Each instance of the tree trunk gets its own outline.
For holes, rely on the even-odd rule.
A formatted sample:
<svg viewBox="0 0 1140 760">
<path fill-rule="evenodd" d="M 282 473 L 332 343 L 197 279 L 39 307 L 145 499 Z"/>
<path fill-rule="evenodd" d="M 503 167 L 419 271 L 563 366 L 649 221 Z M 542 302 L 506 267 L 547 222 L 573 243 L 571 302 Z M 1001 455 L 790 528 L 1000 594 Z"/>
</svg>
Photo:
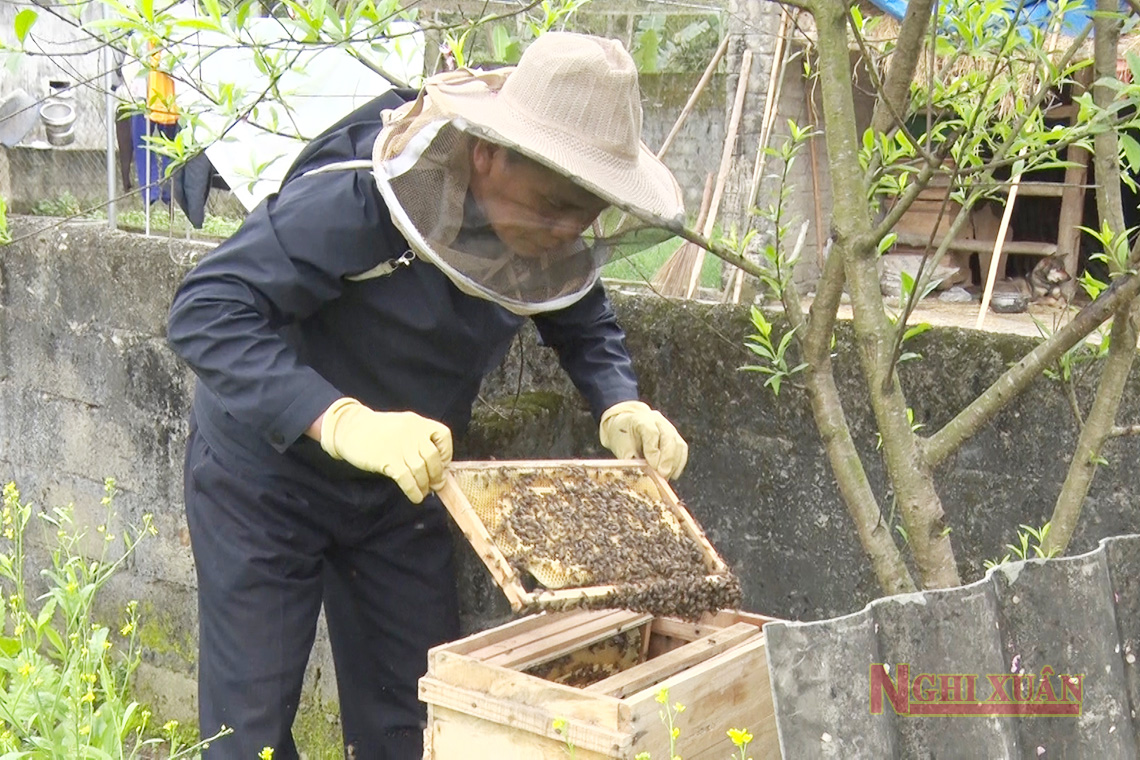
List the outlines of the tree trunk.
<svg viewBox="0 0 1140 760">
<path fill-rule="evenodd" d="M 819 0 L 812 5 L 819 36 L 820 76 L 834 206 L 846 210 L 834 218 L 835 243 L 831 255 L 843 257 L 844 272 L 851 292 L 859 353 L 878 427 L 883 438 L 885 461 L 924 588 L 954 586 L 960 582 L 938 495 L 907 417 L 907 406 L 893 372 L 888 369 L 892 350 L 891 329 L 884 312 L 876 263 L 877 241 L 873 236 L 870 210 L 860 163 L 847 36 L 848 5 L 838 0 Z"/>
<path fill-rule="evenodd" d="M 1064 482 L 1055 505 L 1048 535 L 1041 548 L 1047 553 L 1064 553 L 1075 530 L 1104 446 L 1112 431 L 1122 395 L 1136 355 L 1137 335 L 1134 301 L 1128 301 L 1116 311 L 1110 337 L 1109 352 L 1104 364 L 1093 405 L 1083 426 Z M 1097 181 L 1097 206 L 1101 223 L 1109 228 L 1114 236 L 1122 234 L 1125 228 L 1120 184 L 1119 147 L 1116 131 L 1107 130 L 1096 135 L 1094 146 L 1094 164 Z M 1112 89 L 1099 82 L 1105 79 L 1115 79 L 1118 42 L 1121 24 L 1116 5 L 1108 0 L 1098 0 L 1098 13 L 1094 18 L 1094 48 L 1095 70 L 1093 92 L 1094 103 L 1103 108 L 1111 104 L 1114 94 Z"/>
<path fill-rule="evenodd" d="M 916 587 L 881 511 L 854 443 L 835 382 L 830 352 L 837 307 L 844 283 L 842 258 L 834 252 L 826 263 L 812 308 L 810 324 L 804 321 L 802 308 L 794 286 L 787 288 L 783 296 L 785 310 L 792 320 L 799 337 L 806 369 L 806 384 L 814 419 L 845 505 L 856 527 L 857 535 L 870 560 L 881 589 L 887 594 L 914 592 Z"/>
</svg>

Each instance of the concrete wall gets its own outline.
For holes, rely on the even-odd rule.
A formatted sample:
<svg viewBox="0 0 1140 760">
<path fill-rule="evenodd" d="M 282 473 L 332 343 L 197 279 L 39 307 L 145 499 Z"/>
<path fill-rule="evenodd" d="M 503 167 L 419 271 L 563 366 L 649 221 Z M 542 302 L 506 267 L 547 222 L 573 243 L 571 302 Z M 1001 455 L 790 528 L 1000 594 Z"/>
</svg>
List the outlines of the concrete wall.
<svg viewBox="0 0 1140 760">
<path fill-rule="evenodd" d="M 82 209 L 102 207 L 108 200 L 108 188 L 104 149 L 78 148 L 43 148 L 22 145 L 13 147 L 0 147 L 0 195 L 13 213 L 34 213 L 39 202 L 59 200 L 66 192 L 73 197 Z M 116 167 L 116 189 L 120 186 Z"/>
<path fill-rule="evenodd" d="M 192 715 L 196 613 L 193 569 L 180 496 L 182 447 L 192 378 L 163 344 L 166 309 L 188 258 L 208 250 L 194 243 L 107 232 L 96 224 L 69 225 L 38 233 L 45 220 L 15 217 L 11 229 L 19 243 L 0 249 L 0 483 L 15 479 L 26 497 L 42 507 L 74 502 L 86 521 L 97 521 L 103 478 L 115 476 L 122 490 L 117 506 L 119 524 L 138 524 L 144 511 L 154 514 L 159 536 L 146 541 L 110 596 L 111 610 L 128 598 L 141 599 L 148 652 L 142 674 L 160 710 L 184 719 Z M 802 393 L 787 385 L 777 400 L 761 386 L 762 377 L 737 370 L 750 359 L 741 344 L 749 329 L 746 309 L 625 298 L 617 303 L 647 398 L 675 421 L 692 444 L 690 466 L 675 487 L 744 583 L 747 608 L 777 616 L 812 619 L 854 611 L 876 595 L 873 577 L 851 531 Z M 938 475 L 964 576 L 979 578 L 984 559 L 999 557 L 1021 523 L 1039 526 L 1047 519 L 1075 439 L 1070 413 L 1058 386 L 1043 379 L 960 451 Z M 602 456 L 593 422 L 550 356 L 528 330 L 486 384 L 471 435 L 457 447 L 459 459 Z M 924 360 L 905 364 L 904 384 L 918 421 L 936 429 L 1028 348 L 1025 339 L 940 329 L 913 339 Z M 1088 550 L 1103 536 L 1140 530 L 1140 474 L 1131 465 L 1140 455 L 1140 440 L 1115 440 L 1089 497 L 1073 551 Z M 837 378 L 874 487 L 889 508 L 889 498 L 848 330 L 841 330 L 836 351 Z M 336 712 L 327 645 L 322 635 L 313 657 L 301 731 L 310 746 L 336 739 Z M 508 612 L 472 552 L 463 548 L 462 613 L 467 629 L 495 624 Z M 1134 382 L 1126 395 L 1122 422 L 1140 419 L 1140 390 Z"/>
</svg>

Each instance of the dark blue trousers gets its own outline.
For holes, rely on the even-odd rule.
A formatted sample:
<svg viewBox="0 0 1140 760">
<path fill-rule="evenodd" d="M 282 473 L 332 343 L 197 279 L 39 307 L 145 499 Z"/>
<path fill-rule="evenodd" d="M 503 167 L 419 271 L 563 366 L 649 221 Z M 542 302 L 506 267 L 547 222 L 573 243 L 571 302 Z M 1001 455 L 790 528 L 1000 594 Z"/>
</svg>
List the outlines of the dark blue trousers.
<svg viewBox="0 0 1140 760">
<path fill-rule="evenodd" d="M 185 500 L 198 581 L 200 628 L 199 655 L 199 711 L 202 736 L 213 735 L 223 724 L 234 733 L 212 744 L 204 756 L 208 760 L 252 760 L 266 746 L 274 748 L 273 760 L 292 760 L 298 756 L 291 732 L 319 613 L 324 604 L 336 670 L 346 756 L 360 760 L 420 760 L 425 712 L 417 697 L 417 679 L 425 672 L 427 648 L 459 635 L 451 536 L 444 508 L 434 495 L 418 506 L 408 502 L 390 480 L 331 483 L 299 467 L 295 475 L 270 474 L 213 450 L 193 428 L 188 443 L 185 473 Z"/>
<path fill-rule="evenodd" d="M 168 205 L 171 201 L 171 186 L 169 181 L 164 178 L 164 173 L 171 160 L 153 151 L 148 151 L 145 136 L 163 135 L 173 140 L 179 130 L 179 124 L 160 124 L 151 122 L 142 114 L 133 114 L 130 118 L 131 138 L 134 149 L 134 158 L 139 186 L 142 190 L 142 197 L 148 203 L 152 204 L 160 199 Z"/>
</svg>

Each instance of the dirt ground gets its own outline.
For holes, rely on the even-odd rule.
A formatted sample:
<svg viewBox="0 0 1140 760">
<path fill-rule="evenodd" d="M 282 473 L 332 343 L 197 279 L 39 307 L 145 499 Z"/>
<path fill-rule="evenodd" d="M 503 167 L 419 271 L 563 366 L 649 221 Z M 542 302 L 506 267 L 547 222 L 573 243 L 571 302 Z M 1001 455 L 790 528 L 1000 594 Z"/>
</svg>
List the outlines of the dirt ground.
<svg viewBox="0 0 1140 760">
<path fill-rule="evenodd" d="M 1042 333 L 1035 319 L 1050 333 L 1064 324 L 1078 309 L 1031 304 L 1027 312 L 1010 314 L 1000 313 L 987 309 L 980 328 L 987 331 L 1014 334 L 1030 337 L 1042 337 Z M 951 303 L 938 300 L 937 295 L 923 299 L 909 320 L 910 325 L 926 322 L 934 326 L 948 326 L 979 330 L 978 319 L 980 303 Z M 838 315 L 840 319 L 851 319 L 851 305 L 842 304 Z"/>
</svg>

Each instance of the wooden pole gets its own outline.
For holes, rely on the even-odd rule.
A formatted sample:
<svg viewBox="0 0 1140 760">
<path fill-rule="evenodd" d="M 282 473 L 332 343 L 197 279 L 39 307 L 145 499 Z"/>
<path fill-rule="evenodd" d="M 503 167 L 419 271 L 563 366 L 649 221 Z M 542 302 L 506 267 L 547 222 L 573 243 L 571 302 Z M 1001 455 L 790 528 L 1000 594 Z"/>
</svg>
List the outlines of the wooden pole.
<svg viewBox="0 0 1140 760">
<path fill-rule="evenodd" d="M 717 179 L 708 215 L 702 232 L 705 237 L 711 235 L 717 216 L 735 147 L 737 134 L 741 119 L 751 66 L 752 54 L 750 50 L 745 49 L 742 56 L 740 73 L 728 130 L 722 153 Z M 700 249 L 696 258 L 685 297 L 691 299 L 697 288 L 704 259 L 704 249 Z"/>
<path fill-rule="evenodd" d="M 661 160 L 670 147 L 683 124 L 693 109 L 697 100 L 711 79 L 718 65 L 726 52 L 730 37 L 727 33 L 715 52 L 706 69 L 655 156 Z"/>
<path fill-rule="evenodd" d="M 761 129 L 753 173 L 748 195 L 745 201 L 744 210 L 747 215 L 755 204 L 767 161 L 767 149 L 778 106 L 778 102 L 787 62 L 787 51 L 786 38 L 790 16 L 785 8 L 781 8 L 781 23 L 772 62 L 761 125 Z M 739 303 L 744 277 L 743 271 L 738 269 L 733 272 L 731 292 L 732 303 Z"/>
<path fill-rule="evenodd" d="M 817 245 L 817 260 L 821 273 L 824 266 L 824 251 L 826 244 L 826 239 L 823 222 L 822 195 L 820 187 L 817 137 L 813 136 L 808 139 L 814 201 L 815 223 L 815 234 Z M 814 99 L 805 79 L 804 91 L 807 110 L 813 128 L 817 122 L 817 116 Z"/>
<path fill-rule="evenodd" d="M 761 128 L 761 133 L 747 205 L 749 208 L 754 205 L 767 161 L 766 149 L 778 107 L 778 100 L 787 61 L 786 50 L 786 38 L 790 17 L 786 9 L 781 8 L 781 23 L 773 59 Z"/>
<path fill-rule="evenodd" d="M 1021 172 L 1018 172 L 1012 180 L 1002 218 L 997 232 L 982 300 L 976 324 L 976 329 L 981 329 L 992 295 L 1005 237 L 1010 221 L 1017 196 L 1021 179 Z"/>
</svg>

